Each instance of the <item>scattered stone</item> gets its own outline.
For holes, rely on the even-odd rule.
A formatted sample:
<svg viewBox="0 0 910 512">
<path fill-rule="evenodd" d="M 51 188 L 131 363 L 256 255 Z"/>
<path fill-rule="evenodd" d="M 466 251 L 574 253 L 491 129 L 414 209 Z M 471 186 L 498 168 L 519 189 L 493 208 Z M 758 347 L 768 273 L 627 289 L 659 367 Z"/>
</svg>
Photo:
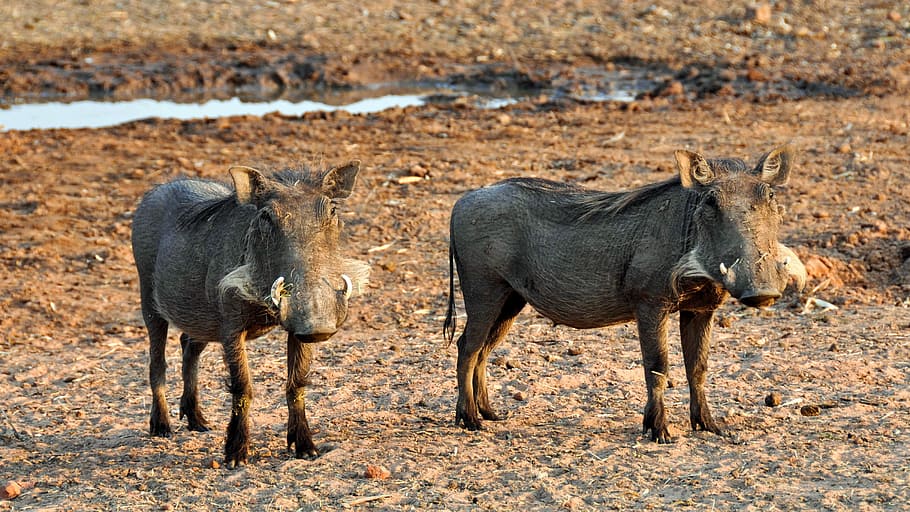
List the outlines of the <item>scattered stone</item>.
<svg viewBox="0 0 910 512">
<path fill-rule="evenodd" d="M 409 174 L 412 176 L 421 177 L 421 178 L 425 177 L 429 175 L 429 170 L 421 165 L 419 164 L 413 164 L 409 169 Z"/>
<path fill-rule="evenodd" d="M 391 476 L 391 471 L 383 466 L 379 465 L 367 464 L 364 474 L 365 478 L 371 479 L 384 480 Z"/>
<path fill-rule="evenodd" d="M 584 350 L 580 347 L 571 346 L 573 347 L 569 347 L 567 351 L 568 355 L 573 356 L 577 356 L 582 354 Z"/>
<path fill-rule="evenodd" d="M 581 497 L 574 496 L 562 503 L 561 508 L 570 510 L 583 509 L 586 505 L 584 500 Z"/>
<path fill-rule="evenodd" d="M 897 11 L 893 10 L 889 12 L 887 16 L 889 20 L 895 22 L 899 22 L 902 18 L 901 14 Z"/>
<path fill-rule="evenodd" d="M 673 96 L 680 95 L 684 94 L 685 90 L 683 84 L 679 81 L 672 81 L 666 85 L 660 93 L 661 96 Z"/>
<path fill-rule="evenodd" d="M 746 78 L 750 81 L 755 82 L 763 82 L 768 80 L 767 76 L 763 73 L 757 69 L 753 68 L 749 68 L 746 74 Z"/>
<path fill-rule="evenodd" d="M 12 500 L 18 497 L 21 493 L 21 487 L 19 483 L 15 481 L 11 480 L 4 484 L 0 490 L 0 499 Z"/>
<path fill-rule="evenodd" d="M 771 4 L 766 3 L 762 3 L 758 4 L 754 4 L 746 8 L 746 19 L 757 24 L 766 25 L 770 23 L 772 14 Z"/>
<path fill-rule="evenodd" d="M 846 154 L 852 152 L 852 148 L 850 144 L 848 143 L 844 143 L 837 147 L 837 152 L 842 154 Z"/>
<path fill-rule="evenodd" d="M 804 416 L 816 416 L 820 415 L 820 408 L 816 405 L 806 405 L 801 407 L 800 414 Z"/>
<path fill-rule="evenodd" d="M 508 358 L 505 362 L 505 367 L 508 369 L 514 369 L 521 368 L 519 364 L 513 360 L 509 359 Z"/>
<path fill-rule="evenodd" d="M 779 406 L 782 402 L 782 398 L 780 394 L 776 392 L 771 392 L 766 396 L 764 401 L 766 406 L 771 407 L 775 407 Z"/>
<path fill-rule="evenodd" d="M 218 469 L 220 468 L 220 464 L 218 461 L 218 460 L 213 459 L 210 464 L 210 467 L 213 469 Z"/>
<path fill-rule="evenodd" d="M 527 394 L 523 391 L 515 391 L 517 392 L 513 393 L 512 398 L 517 401 L 526 401 L 528 398 Z"/>
</svg>

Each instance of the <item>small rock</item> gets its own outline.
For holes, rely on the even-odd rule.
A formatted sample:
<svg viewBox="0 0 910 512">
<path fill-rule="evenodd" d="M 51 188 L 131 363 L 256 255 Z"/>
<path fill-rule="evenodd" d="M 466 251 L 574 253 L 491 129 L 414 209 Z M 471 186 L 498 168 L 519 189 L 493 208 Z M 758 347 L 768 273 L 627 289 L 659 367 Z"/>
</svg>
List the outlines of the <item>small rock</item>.
<svg viewBox="0 0 910 512">
<path fill-rule="evenodd" d="M 391 476 L 390 470 L 381 465 L 368 464 L 364 473 L 365 478 L 372 479 L 385 480 Z"/>
<path fill-rule="evenodd" d="M 568 355 L 573 356 L 577 356 L 582 354 L 584 350 L 580 347 L 571 346 L 573 347 L 569 347 L 567 351 Z"/>
<path fill-rule="evenodd" d="M 682 83 L 678 81 L 672 81 L 663 88 L 660 95 L 663 96 L 668 96 L 681 95 L 685 93 L 684 87 Z"/>
<path fill-rule="evenodd" d="M 830 345 L 828 349 L 829 352 L 838 352 L 839 350 L 839 348 L 836 342 Z"/>
<path fill-rule="evenodd" d="M 12 500 L 18 497 L 21 493 L 21 487 L 19 483 L 15 481 L 11 480 L 4 484 L 0 490 L 0 499 Z"/>
<path fill-rule="evenodd" d="M 746 74 L 747 80 L 754 82 L 762 82 L 767 81 L 767 76 L 760 71 L 754 68 L 749 68 Z"/>
<path fill-rule="evenodd" d="M 585 508 L 585 502 L 581 497 L 574 496 L 562 503 L 561 508 L 572 510 Z"/>
<path fill-rule="evenodd" d="M 527 394 L 523 391 L 515 391 L 517 392 L 513 393 L 512 398 L 517 401 L 526 401 L 528 398 Z"/>
<path fill-rule="evenodd" d="M 759 4 L 755 4 L 746 8 L 746 19 L 755 23 L 763 25 L 770 24 L 772 12 L 771 5 L 767 3 L 763 3 Z"/>
<path fill-rule="evenodd" d="M 429 170 L 419 164 L 414 164 L 409 168 L 409 172 L 411 176 L 421 177 L 421 178 L 425 177 L 429 174 Z"/>
<path fill-rule="evenodd" d="M 508 114 L 504 114 L 504 113 L 497 116 L 497 122 L 502 125 L 507 125 L 511 123 L 511 118 Z"/>
<path fill-rule="evenodd" d="M 782 398 L 780 394 L 776 392 L 771 392 L 766 396 L 764 401 L 766 406 L 770 407 L 774 407 L 779 406 L 782 402 Z"/>
<path fill-rule="evenodd" d="M 515 369 L 520 368 L 520 365 L 516 362 L 508 358 L 505 362 L 505 367 L 508 369 Z"/>
<path fill-rule="evenodd" d="M 218 460 L 213 459 L 210 464 L 210 467 L 213 469 L 218 469 L 220 468 L 220 464 Z"/>
<path fill-rule="evenodd" d="M 800 414 L 804 416 L 818 416 L 820 413 L 820 408 L 816 405 L 806 405 L 800 408 Z"/>
<path fill-rule="evenodd" d="M 897 22 L 901 20 L 902 18 L 901 14 L 898 12 L 893 10 L 889 12 L 887 16 L 890 21 Z"/>
<path fill-rule="evenodd" d="M 849 143 L 845 143 L 838 146 L 837 151 L 838 153 L 845 154 L 849 153 L 853 150 L 852 149 L 851 145 Z"/>
</svg>

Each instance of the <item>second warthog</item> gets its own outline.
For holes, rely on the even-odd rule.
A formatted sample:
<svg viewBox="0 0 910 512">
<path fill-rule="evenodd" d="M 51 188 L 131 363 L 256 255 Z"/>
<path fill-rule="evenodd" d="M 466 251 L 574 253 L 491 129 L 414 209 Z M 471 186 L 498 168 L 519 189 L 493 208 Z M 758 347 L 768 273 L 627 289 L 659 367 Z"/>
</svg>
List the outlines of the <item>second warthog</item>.
<svg viewBox="0 0 910 512">
<path fill-rule="evenodd" d="M 668 316 L 678 310 L 684 360 L 690 391 L 690 417 L 692 428 L 721 433 L 710 411 L 704 389 L 713 317 L 729 294 L 748 306 L 765 307 L 781 296 L 791 274 L 797 275 L 802 267 L 794 253 L 777 242 L 781 215 L 772 187 L 787 183 L 793 158 L 791 148 L 783 147 L 764 155 L 753 169 L 738 159 L 707 159 L 691 151 L 676 151 L 678 177 L 627 192 L 599 192 L 541 179 L 510 179 L 464 195 L 453 207 L 450 228 L 450 274 L 456 265 L 467 317 L 464 331 L 458 340 L 456 421 L 469 429 L 480 429 L 482 419 L 499 419 L 489 400 L 486 382 L 486 363 L 491 350 L 504 338 L 518 313 L 528 304 L 555 322 L 577 328 L 593 328 L 635 320 L 638 328 L 648 395 L 642 426 L 658 443 L 671 441 L 663 400 L 669 368 L 667 342 Z M 454 277 L 450 275 L 450 296 L 444 331 L 450 343 L 455 331 Z"/>
<path fill-rule="evenodd" d="M 150 340 L 149 380 L 152 392 L 150 434 L 169 437 L 171 428 L 165 394 L 165 348 L 169 324 L 183 331 L 180 339 L 183 352 L 183 394 L 180 401 L 180 417 L 186 416 L 189 430 L 209 430 L 198 403 L 197 372 L 200 354 L 210 341 L 222 344 L 229 373 L 232 404 L 224 455 L 228 466 L 242 465 L 247 459 L 252 385 L 245 343 L 279 325 L 287 331 L 288 378 L 286 396 L 289 413 L 287 437 L 288 447 L 295 446 L 296 457 L 318 454 L 307 423 L 304 405 L 304 387 L 311 360 L 311 344 L 331 338 L 347 317 L 349 297 L 364 285 L 370 271 L 367 264 L 343 257 L 339 241 L 343 224 L 335 207 L 351 194 L 360 167 L 357 161 L 321 172 L 287 170 L 268 176 L 248 167 L 232 167 L 233 189 L 214 181 L 180 180 L 159 186 L 146 194 L 134 214 L 131 241 L 139 276 L 142 312 Z"/>
</svg>

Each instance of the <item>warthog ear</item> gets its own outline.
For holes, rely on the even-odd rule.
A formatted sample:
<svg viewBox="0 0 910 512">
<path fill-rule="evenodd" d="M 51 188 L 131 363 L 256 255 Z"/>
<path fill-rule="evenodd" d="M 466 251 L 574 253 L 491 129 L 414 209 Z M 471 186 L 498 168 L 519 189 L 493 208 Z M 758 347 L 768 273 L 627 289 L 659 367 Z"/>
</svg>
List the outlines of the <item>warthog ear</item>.
<svg viewBox="0 0 910 512">
<path fill-rule="evenodd" d="M 327 172 L 324 177 L 322 183 L 322 189 L 324 194 L 330 198 L 344 199 L 351 195 L 360 166 L 361 162 L 358 160 L 354 160 L 341 167 L 334 167 Z"/>
<path fill-rule="evenodd" d="M 714 180 L 715 174 L 704 157 L 697 153 L 685 150 L 676 150 L 675 155 L 682 185 L 687 188 L 693 187 L 696 183 L 702 185 L 708 185 Z"/>
<path fill-rule="evenodd" d="M 241 204 L 251 203 L 255 198 L 259 197 L 266 187 L 266 178 L 257 170 L 253 168 L 245 166 L 232 166 L 229 170 L 233 180 L 238 201 Z"/>
<path fill-rule="evenodd" d="M 783 185 L 788 182 L 794 151 L 790 145 L 785 145 L 768 153 L 761 158 L 754 171 L 755 173 L 759 175 L 762 181 L 771 185 Z"/>
</svg>

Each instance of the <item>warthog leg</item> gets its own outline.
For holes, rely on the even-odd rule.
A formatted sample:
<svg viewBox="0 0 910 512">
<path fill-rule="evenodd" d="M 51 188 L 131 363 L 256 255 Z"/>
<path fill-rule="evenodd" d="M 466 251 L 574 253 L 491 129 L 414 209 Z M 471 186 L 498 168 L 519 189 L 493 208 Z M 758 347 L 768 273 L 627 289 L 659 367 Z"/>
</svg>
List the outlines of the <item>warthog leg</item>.
<svg viewBox="0 0 910 512">
<path fill-rule="evenodd" d="M 305 411 L 305 388 L 312 359 L 312 346 L 298 341 L 293 334 L 289 333 L 287 338 L 288 372 L 288 378 L 286 388 L 286 396 L 289 414 L 288 419 L 287 444 L 289 450 L 294 445 L 296 458 L 302 458 L 306 455 L 314 457 L 319 454 L 312 440 Z"/>
<path fill-rule="evenodd" d="M 488 355 L 504 337 L 513 323 L 515 317 L 525 305 L 525 301 L 512 290 L 504 290 L 493 294 L 497 299 L 489 300 L 465 301 L 467 316 L 464 331 L 457 341 L 458 351 L 457 376 L 458 384 L 458 396 L 455 423 L 462 423 L 468 430 L 480 430 L 482 422 L 481 417 L 495 421 L 500 418 L 490 404 L 486 382 L 486 363 Z M 465 291 L 465 283 L 461 283 Z"/>
<path fill-rule="evenodd" d="M 500 344 L 510 329 L 518 313 L 522 310 L 526 303 L 520 295 L 513 293 L 508 298 L 491 330 L 486 342 L 478 353 L 473 378 L 475 400 L 480 414 L 484 420 L 498 421 L 506 417 L 498 415 L 490 403 L 486 379 L 486 367 L 488 358 L 493 349 Z"/>
<path fill-rule="evenodd" d="M 645 433 L 651 432 L 651 439 L 660 443 L 668 443 L 672 441 L 668 428 L 668 421 L 663 401 L 663 397 L 667 384 L 667 377 L 669 369 L 667 336 L 668 314 L 666 310 L 660 306 L 642 303 L 637 308 L 636 315 L 648 396 L 643 418 L 643 428 Z"/>
<path fill-rule="evenodd" d="M 228 468 L 238 467 L 246 463 L 249 449 L 249 415 L 252 399 L 252 385 L 245 344 L 246 331 L 223 343 L 225 363 L 228 368 L 230 377 L 230 391 L 232 395 L 232 406 L 225 447 L 225 463 Z"/>
<path fill-rule="evenodd" d="M 165 375 L 167 364 L 165 358 L 165 351 L 167 338 L 168 322 L 151 309 L 150 302 L 143 300 L 142 304 L 143 314 L 149 335 L 150 342 L 149 351 L 149 381 L 152 393 L 152 402 L 150 416 L 150 432 L 151 436 L 170 437 L 172 432 L 169 420 L 168 408 L 165 393 L 166 388 Z"/>
<path fill-rule="evenodd" d="M 206 347 L 208 343 L 194 340 L 184 333 L 180 337 L 183 358 L 182 363 L 183 391 L 180 402 L 180 418 L 186 417 L 189 431 L 209 431 L 210 428 L 201 411 L 198 401 L 198 367 L 200 355 Z"/>
<path fill-rule="evenodd" d="M 690 391 L 690 417 L 692 429 L 696 430 L 700 429 L 721 435 L 721 430 L 713 420 L 704 390 L 704 386 L 707 369 L 714 312 L 698 312 L 680 311 L 680 332 L 687 377 Z"/>
</svg>

